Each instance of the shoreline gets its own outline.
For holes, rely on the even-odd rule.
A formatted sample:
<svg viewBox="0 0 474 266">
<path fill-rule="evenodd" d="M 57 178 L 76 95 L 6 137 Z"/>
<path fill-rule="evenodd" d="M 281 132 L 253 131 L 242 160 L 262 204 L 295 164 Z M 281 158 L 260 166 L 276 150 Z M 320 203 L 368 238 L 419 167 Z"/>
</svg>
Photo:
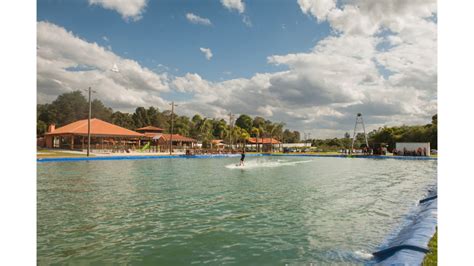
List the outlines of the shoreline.
<svg viewBox="0 0 474 266">
<path fill-rule="evenodd" d="M 183 153 L 175 153 L 171 155 L 168 153 L 136 153 L 138 152 L 124 153 L 90 154 L 93 156 L 87 157 L 85 153 L 77 152 L 57 152 L 49 156 L 37 156 L 37 162 L 50 162 L 73 161 L 88 161 L 111 160 L 129 160 L 152 159 L 163 159 L 170 158 L 191 159 L 219 158 L 236 157 L 240 157 L 239 153 L 206 154 L 190 155 L 186 155 Z M 258 156 L 305 157 L 353 158 L 378 159 L 418 160 L 437 160 L 437 156 L 432 156 L 428 157 L 422 156 L 405 156 L 383 155 L 351 155 L 332 153 L 263 153 L 245 153 L 250 157 Z"/>
</svg>

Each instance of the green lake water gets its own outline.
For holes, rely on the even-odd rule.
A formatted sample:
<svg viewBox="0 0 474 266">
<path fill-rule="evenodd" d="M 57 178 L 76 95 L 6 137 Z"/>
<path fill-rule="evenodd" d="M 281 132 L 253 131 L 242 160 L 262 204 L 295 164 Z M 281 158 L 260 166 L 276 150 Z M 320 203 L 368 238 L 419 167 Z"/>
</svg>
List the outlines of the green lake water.
<svg viewBox="0 0 474 266">
<path fill-rule="evenodd" d="M 426 194 L 428 187 L 436 184 L 437 161 L 428 161 L 293 157 L 248 157 L 246 167 L 242 169 L 234 167 L 240 158 L 210 159 L 171 159 L 59 162 L 37 163 L 37 261 L 39 265 L 62 264 L 77 265 L 200 265 L 204 264 L 219 265 L 225 264 L 246 265 L 291 265 L 364 263 L 364 255 L 374 251 L 403 223 L 406 216 Z"/>
</svg>

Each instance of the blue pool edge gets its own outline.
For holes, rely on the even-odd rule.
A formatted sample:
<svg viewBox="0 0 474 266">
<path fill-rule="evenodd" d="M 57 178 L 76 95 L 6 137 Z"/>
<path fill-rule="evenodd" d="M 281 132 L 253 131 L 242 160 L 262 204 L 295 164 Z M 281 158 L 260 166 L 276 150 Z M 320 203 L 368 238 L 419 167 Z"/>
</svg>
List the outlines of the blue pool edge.
<svg viewBox="0 0 474 266">
<path fill-rule="evenodd" d="M 373 253 L 374 257 L 368 265 L 421 265 L 425 257 L 429 251 L 429 242 L 436 232 L 437 222 L 437 186 L 427 191 L 428 195 L 424 198 L 420 200 L 414 212 L 408 218 L 408 222 L 405 223 L 402 228 L 393 238 L 389 239 L 388 243 L 381 246 L 379 250 Z"/>
<path fill-rule="evenodd" d="M 213 154 L 209 155 L 148 155 L 122 156 L 124 155 L 116 156 L 109 156 L 87 157 L 66 157 L 44 158 L 37 158 L 37 162 L 58 162 L 81 161 L 100 161 L 123 160 L 134 160 L 157 159 L 172 159 L 170 158 L 179 159 L 195 159 L 218 158 L 239 157 L 241 154 Z M 381 155 L 375 156 L 359 155 L 355 156 L 345 155 L 327 155 L 305 154 L 264 154 L 247 154 L 248 157 L 271 156 L 280 157 L 278 156 L 291 157 L 315 157 L 322 158 L 326 157 L 331 158 L 354 158 L 377 159 L 386 159 L 409 160 L 437 160 L 437 157 L 409 156 L 391 156 Z"/>
</svg>

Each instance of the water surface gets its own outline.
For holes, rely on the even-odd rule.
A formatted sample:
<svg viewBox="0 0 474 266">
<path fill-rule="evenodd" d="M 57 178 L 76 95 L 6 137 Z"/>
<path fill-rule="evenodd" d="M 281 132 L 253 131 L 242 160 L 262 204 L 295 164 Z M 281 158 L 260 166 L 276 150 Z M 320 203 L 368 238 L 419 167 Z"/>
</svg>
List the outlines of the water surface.
<svg viewBox="0 0 474 266">
<path fill-rule="evenodd" d="M 437 161 L 417 161 L 338 158 L 250 157 L 244 169 L 235 167 L 240 158 L 212 159 L 172 159 L 38 163 L 37 199 L 37 259 L 39 264 L 97 264 L 170 265 L 209 264 L 270 265 L 324 263 L 364 263 L 362 254 L 374 251 L 400 226 L 406 216 L 426 193 L 426 189 L 436 183 Z"/>
</svg>

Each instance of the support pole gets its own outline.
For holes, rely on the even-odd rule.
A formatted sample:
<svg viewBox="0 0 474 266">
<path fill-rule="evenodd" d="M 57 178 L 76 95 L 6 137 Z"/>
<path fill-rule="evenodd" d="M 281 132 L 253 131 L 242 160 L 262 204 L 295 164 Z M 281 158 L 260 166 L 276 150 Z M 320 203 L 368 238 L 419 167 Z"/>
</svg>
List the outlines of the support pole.
<svg viewBox="0 0 474 266">
<path fill-rule="evenodd" d="M 90 155 L 90 151 L 91 135 L 90 133 L 91 129 L 91 87 L 89 87 L 88 90 L 89 106 L 88 123 L 88 136 L 87 153 L 87 157 L 91 156 Z"/>
<path fill-rule="evenodd" d="M 229 140 L 230 150 L 232 150 L 233 143 L 232 142 L 233 126 L 233 120 L 234 116 L 230 111 L 229 116 L 229 123 L 230 129 Z"/>
<path fill-rule="evenodd" d="M 171 104 L 171 127 L 169 149 L 170 155 L 172 155 L 172 143 L 174 127 L 174 107 L 179 105 L 175 105 L 173 100 Z"/>
</svg>

